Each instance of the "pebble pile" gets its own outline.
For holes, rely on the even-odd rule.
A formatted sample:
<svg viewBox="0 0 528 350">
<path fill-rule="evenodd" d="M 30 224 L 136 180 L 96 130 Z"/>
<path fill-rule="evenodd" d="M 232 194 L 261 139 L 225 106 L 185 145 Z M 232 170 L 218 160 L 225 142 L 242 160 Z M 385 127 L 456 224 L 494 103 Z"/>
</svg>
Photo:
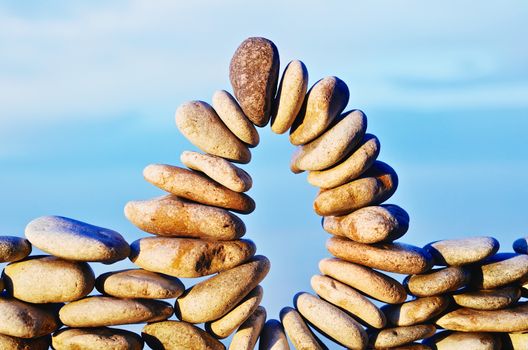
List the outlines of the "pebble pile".
<svg viewBox="0 0 528 350">
<path fill-rule="evenodd" d="M 423 248 L 397 242 L 409 228 L 409 216 L 402 207 L 385 203 L 398 189 L 398 176 L 389 165 L 378 160 L 380 144 L 376 136 L 367 133 L 367 116 L 357 108 L 343 113 L 350 99 L 347 84 L 335 76 L 321 79 L 309 89 L 306 65 L 296 59 L 287 65 L 279 82 L 279 55 L 275 44 L 264 38 L 248 38 L 238 47 L 230 63 L 230 78 L 234 94 L 221 90 L 213 93 L 211 105 L 202 101 L 185 102 L 176 110 L 176 124 L 181 133 L 203 153 L 184 151 L 180 158 L 184 167 L 154 163 L 143 170 L 144 179 L 167 193 L 161 197 L 127 203 L 124 215 L 136 226 L 150 235 L 128 244 L 118 232 L 67 218 L 54 216 L 37 218 L 27 225 L 24 238 L 0 236 L 0 263 L 7 262 L 0 282 L 0 349 L 104 350 L 141 349 L 147 344 L 151 349 L 226 349 L 220 340 L 233 335 L 229 350 L 253 349 L 258 340 L 260 349 L 289 349 L 289 342 L 297 349 L 327 349 L 312 329 L 347 349 L 528 349 L 528 303 L 518 301 L 528 295 L 528 237 L 513 243 L 514 253 L 498 253 L 500 243 L 492 237 L 476 237 L 432 242 Z M 243 237 L 247 230 L 240 216 L 254 212 L 255 202 L 246 193 L 252 186 L 251 176 L 234 163 L 247 164 L 251 159 L 250 149 L 260 143 L 257 129 L 270 123 L 273 133 L 289 133 L 290 142 L 297 147 L 289 166 L 294 173 L 308 172 L 307 181 L 320 189 L 314 202 L 314 211 L 322 217 L 322 227 L 331 234 L 326 247 L 333 256 L 319 262 L 320 273 L 310 279 L 314 293 L 300 292 L 294 298 L 292 307 L 285 307 L 277 319 L 267 319 L 266 310 L 260 305 L 264 291 L 260 284 L 270 269 L 269 259 L 256 253 L 255 243 Z M 96 277 L 89 263 L 111 264 L 129 258 L 137 268 L 108 272 Z M 141 335 L 114 327 L 145 322 Z M 207 277 L 186 289 L 180 278 Z M 33 245 L 49 255 L 29 256 Z"/>
</svg>

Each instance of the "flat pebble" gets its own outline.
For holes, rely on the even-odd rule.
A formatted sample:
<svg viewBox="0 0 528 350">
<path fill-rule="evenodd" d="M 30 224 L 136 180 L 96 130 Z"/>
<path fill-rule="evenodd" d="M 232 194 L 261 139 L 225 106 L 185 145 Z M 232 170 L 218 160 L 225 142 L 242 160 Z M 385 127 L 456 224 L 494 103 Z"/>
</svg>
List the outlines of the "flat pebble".
<svg viewBox="0 0 528 350">
<path fill-rule="evenodd" d="M 502 348 L 500 338 L 494 334 L 486 333 L 464 332 L 459 332 L 443 331 L 423 341 L 423 343 L 430 346 L 434 349 L 439 350 L 467 349 L 476 350 L 499 350 Z"/>
<path fill-rule="evenodd" d="M 12 236 L 0 236 L 0 263 L 17 261 L 25 258 L 31 253 L 32 249 L 30 242 L 26 239 L 20 237 Z"/>
<path fill-rule="evenodd" d="M 463 307 L 482 310 L 496 310 L 505 308 L 517 302 L 521 296 L 521 290 L 516 286 L 508 286 L 500 288 L 488 290 L 470 291 L 452 295 L 457 304 Z"/>
<path fill-rule="evenodd" d="M 528 237 L 522 237 L 524 238 L 520 238 L 515 241 L 514 240 L 513 247 L 514 251 L 520 254 L 528 254 Z"/>
<path fill-rule="evenodd" d="M 0 349 L 11 350 L 48 350 L 50 346 L 51 342 L 49 336 L 45 336 L 37 338 L 31 339 L 27 339 L 21 338 L 0 334 Z"/>
<path fill-rule="evenodd" d="M 434 335 L 436 331 L 436 327 L 431 324 L 424 324 L 420 325 L 407 326 L 392 328 L 388 328 L 370 333 L 369 340 L 370 345 L 376 348 L 391 348 L 408 344 L 408 343 Z"/>
<path fill-rule="evenodd" d="M 55 313 L 54 307 L 43 307 L 21 301 L 3 296 L 0 296 L 0 334 L 21 338 L 37 338 L 51 333 L 58 329 L 60 325 Z"/>
<path fill-rule="evenodd" d="M 510 253 L 499 253 L 487 259 L 479 266 L 475 267 L 472 275 L 473 279 L 472 284 L 479 289 L 492 289 L 506 285 L 517 281 L 528 275 L 528 255 L 521 255 Z"/>
<path fill-rule="evenodd" d="M 224 209 L 212 207 L 191 202 L 184 200 L 172 195 L 169 195 L 148 200 L 128 202 L 125 207 L 125 214 L 129 221 L 142 230 L 154 234 L 162 236 L 179 237 L 190 237 L 217 240 L 230 240 L 242 237 L 245 233 L 246 229 L 242 220 L 235 215 Z"/>
<path fill-rule="evenodd" d="M 313 334 L 298 311 L 290 307 L 286 307 L 281 310 L 280 315 L 281 322 L 287 335 L 287 336 L 296 349 L 305 349 L 322 350 L 326 348 L 321 345 L 320 340 Z"/>
<path fill-rule="evenodd" d="M 433 256 L 436 265 L 451 266 L 457 266 L 469 264 L 481 261 L 495 254 L 499 248 L 499 243 L 494 237 L 472 237 L 468 238 L 443 240 L 430 243 L 423 248 Z"/>
<path fill-rule="evenodd" d="M 26 227 L 25 234 L 29 241 L 35 246 L 45 252 L 58 257 L 69 260 L 80 261 L 101 262 L 110 264 L 128 257 L 130 250 L 129 245 L 119 233 L 108 229 L 96 226 L 72 219 L 56 216 L 44 216 L 31 221 Z"/>
<path fill-rule="evenodd" d="M 506 343 L 503 348 L 507 349 L 518 350 L 528 350 L 528 332 L 524 332 L 522 333 L 514 333 L 506 334 L 505 337 L 505 343 Z M 498 350 L 501 348 L 497 347 L 496 349 Z"/>
<path fill-rule="evenodd" d="M 253 350 L 265 323 L 267 314 L 263 306 L 259 306 L 254 312 L 238 329 L 234 335 L 229 346 L 229 350 Z"/>
<path fill-rule="evenodd" d="M 186 350 L 190 349 L 195 350 L 221 350 L 225 349 L 224 345 L 206 332 L 199 328 L 189 323 L 177 321 L 164 321 L 162 322 L 152 323 L 145 325 L 142 332 L 142 336 L 147 344 L 154 350 Z"/>
<path fill-rule="evenodd" d="M 265 324 L 261 333 L 260 337 L 259 346 L 259 350 L 289 350 L 290 348 L 282 324 L 278 321 L 274 319 L 269 319 Z"/>
<path fill-rule="evenodd" d="M 449 298 L 445 296 L 435 296 L 431 297 L 420 298 L 397 305 L 388 305 L 382 306 L 381 310 L 385 313 L 388 323 L 397 326 L 409 326 L 419 324 L 429 320 L 443 312 L 450 304 Z"/>
<path fill-rule="evenodd" d="M 67 328 L 59 331 L 53 335 L 52 340 L 54 350 L 99 350 L 103 349 L 122 350 L 139 350 L 143 349 L 143 341 L 140 336 L 132 332 L 124 330 L 112 328 L 87 328 L 83 329 Z"/>
<path fill-rule="evenodd" d="M 181 133 L 194 145 L 204 152 L 224 158 L 239 163 L 248 163 L 251 159 L 251 154 L 247 146 L 234 135 L 225 125 L 211 106 L 203 101 L 191 101 L 181 104 L 176 111 L 175 116 L 176 125 Z"/>
<path fill-rule="evenodd" d="M 405 278 L 404 283 L 410 294 L 420 297 L 433 296 L 455 291 L 467 285 L 471 279 L 470 271 L 461 267 L 454 266 L 439 269 L 435 269 L 423 274 L 412 275 Z"/>
</svg>

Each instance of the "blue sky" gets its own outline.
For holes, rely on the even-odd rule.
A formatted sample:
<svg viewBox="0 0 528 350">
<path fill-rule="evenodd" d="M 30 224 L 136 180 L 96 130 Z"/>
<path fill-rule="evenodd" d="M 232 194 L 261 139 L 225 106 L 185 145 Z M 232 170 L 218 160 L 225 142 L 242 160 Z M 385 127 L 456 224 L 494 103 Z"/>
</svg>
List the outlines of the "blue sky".
<svg viewBox="0 0 528 350">
<path fill-rule="evenodd" d="M 0 158 L 1 234 L 22 235 L 26 223 L 34 217 L 49 214 L 63 215 L 118 230 L 131 241 L 144 235 L 125 220 L 121 210 L 127 201 L 155 196 L 162 193 L 141 179 L 142 167 L 155 162 L 179 164 L 179 153 L 194 148 L 177 132 L 172 115 L 181 102 L 193 99 L 209 101 L 215 89 L 229 89 L 228 63 L 238 44 L 248 36 L 264 36 L 274 41 L 279 48 L 282 68 L 291 59 L 300 59 L 307 65 L 311 83 L 329 74 L 345 79 L 352 92 L 348 108 L 360 108 L 368 115 L 369 131 L 381 138 L 381 159 L 394 166 L 400 177 L 400 188 L 391 201 L 407 209 L 411 217 L 410 232 L 401 240 L 420 246 L 432 240 L 471 235 L 496 235 L 506 252 L 515 238 L 528 234 L 527 196 L 528 148 L 528 49 L 526 45 L 528 6 L 525 1 L 475 2 L 463 1 L 423 2 L 419 1 L 327 2 L 305 1 L 225 2 L 131 1 L 76 1 L 22 2 L 13 0 L 0 2 Z M 316 190 L 305 181 L 305 175 L 292 175 L 287 168 L 293 149 L 285 135 L 273 135 L 268 128 L 260 129 L 261 145 L 253 151 L 253 162 L 244 168 L 255 178 L 251 194 L 257 202 L 257 211 L 244 218 L 248 227 L 247 237 L 257 242 L 258 252 L 271 258 L 273 268 L 265 284 L 264 304 L 274 318 L 282 306 L 291 305 L 292 297 L 299 290 L 309 290 L 309 279 L 317 270 L 317 260 L 328 255 L 323 245 L 327 237 L 311 207 Z M 107 267 L 94 265 L 98 273 Z"/>
</svg>

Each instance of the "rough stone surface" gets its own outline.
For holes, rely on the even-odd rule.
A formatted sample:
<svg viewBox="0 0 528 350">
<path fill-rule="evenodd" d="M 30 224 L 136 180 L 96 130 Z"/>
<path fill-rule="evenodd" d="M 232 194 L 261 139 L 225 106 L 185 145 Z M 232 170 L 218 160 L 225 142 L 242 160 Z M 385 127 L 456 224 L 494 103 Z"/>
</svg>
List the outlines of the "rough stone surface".
<svg viewBox="0 0 528 350">
<path fill-rule="evenodd" d="M 221 350 L 225 349 L 224 345 L 203 330 L 189 323 L 176 321 L 165 321 L 148 324 L 143 328 L 142 335 L 148 345 L 154 350 Z"/>
<path fill-rule="evenodd" d="M 60 325 L 57 318 L 54 313 L 56 310 L 52 307 L 42 307 L 11 298 L 0 296 L 0 334 L 21 338 L 37 338 L 51 333 L 58 329 Z"/>
<path fill-rule="evenodd" d="M 384 305 L 381 309 L 386 315 L 388 323 L 397 326 L 409 326 L 418 324 L 427 321 L 443 312 L 449 305 L 450 302 L 447 296 L 434 296 L 430 297 L 420 298 L 397 305 Z"/>
<path fill-rule="evenodd" d="M 0 334 L 0 349 L 11 350 L 48 350 L 51 343 L 49 336 L 45 336 L 37 338 L 31 339 L 27 339 L 21 338 Z"/>
<path fill-rule="evenodd" d="M 31 253 L 32 249 L 31 245 L 29 241 L 23 238 L 14 236 L 0 236 L 0 263 L 17 261 L 25 258 Z"/>
<path fill-rule="evenodd" d="M 436 327 L 431 324 L 422 324 L 424 325 L 403 326 L 405 327 L 387 328 L 370 334 L 369 339 L 369 344 L 377 349 L 380 348 L 391 348 L 404 345 L 408 343 L 434 335 L 436 331 Z"/>
<path fill-rule="evenodd" d="M 460 266 L 481 261 L 496 253 L 499 248 L 499 243 L 494 237 L 472 237 L 468 238 L 444 240 L 433 242 L 423 247 L 433 256 L 436 265 Z"/>
<path fill-rule="evenodd" d="M 124 330 L 112 328 L 97 328 L 77 329 L 67 328 L 61 330 L 53 335 L 52 340 L 54 350 L 99 350 L 103 349 L 122 350 L 139 350 L 143 349 L 143 341 L 141 337 L 132 332 Z"/>
<path fill-rule="evenodd" d="M 284 329 L 280 322 L 274 319 L 269 319 L 265 324 L 260 336 L 259 346 L 259 350 L 290 350 L 287 338 L 285 334 Z"/>
<path fill-rule="evenodd" d="M 296 349 L 306 349 L 321 350 L 326 349 L 321 344 L 321 343 L 312 332 L 307 325 L 298 311 L 290 307 L 284 307 L 280 313 L 280 319 L 282 324 L 289 339 Z"/>
<path fill-rule="evenodd" d="M 423 343 L 430 346 L 432 348 L 438 350 L 468 349 L 475 350 L 499 350 L 502 348 L 500 338 L 493 334 L 487 333 L 465 332 L 459 332 L 443 331 L 423 341 Z"/>
<path fill-rule="evenodd" d="M 432 270 L 424 274 L 412 275 L 405 278 L 404 283 L 410 294 L 420 297 L 433 296 L 455 291 L 465 286 L 470 282 L 471 278 L 469 270 L 459 267 L 455 266 Z"/>
<path fill-rule="evenodd" d="M 511 253 L 499 253 L 485 260 L 481 265 L 476 267 L 473 271 L 472 277 L 473 277 L 472 283 L 476 288 L 483 289 L 492 289 L 503 286 L 517 281 L 528 275 L 528 255 L 519 255 Z"/>
<path fill-rule="evenodd" d="M 506 286 L 498 289 L 474 291 L 469 291 L 453 295 L 454 301 L 460 306 L 473 309 L 486 310 L 496 310 L 505 308 L 517 302 L 521 296 L 521 290 L 516 286 Z"/>
<path fill-rule="evenodd" d="M 260 305 L 254 312 L 238 329 L 234 335 L 229 346 L 229 350 L 253 350 L 266 321 L 266 310 Z"/>
</svg>

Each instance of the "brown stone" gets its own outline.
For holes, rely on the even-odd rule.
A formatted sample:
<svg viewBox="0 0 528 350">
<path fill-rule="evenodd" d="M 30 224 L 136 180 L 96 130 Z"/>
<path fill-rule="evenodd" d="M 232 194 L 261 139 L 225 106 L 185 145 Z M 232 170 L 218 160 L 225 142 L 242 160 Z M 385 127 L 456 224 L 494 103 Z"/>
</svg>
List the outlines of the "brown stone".
<svg viewBox="0 0 528 350">
<path fill-rule="evenodd" d="M 154 350 L 225 350 L 224 345 L 203 330 L 189 323 L 177 321 L 164 321 L 160 322 L 147 324 L 143 329 L 142 336 L 147 344 Z"/>
<path fill-rule="evenodd" d="M 29 241 L 23 238 L 14 236 L 0 236 L 0 263 L 17 261 L 25 258 L 31 253 L 32 249 L 31 245 Z"/>
<path fill-rule="evenodd" d="M 404 327 L 389 328 L 371 333 L 369 337 L 369 342 L 375 349 L 384 348 L 392 348 L 408 344 L 408 343 L 434 335 L 436 331 L 436 327 L 431 324 L 421 324 L 423 325 L 403 326 Z"/>
<path fill-rule="evenodd" d="M 520 280 L 524 277 L 528 275 L 528 255 L 521 255 L 510 253 L 499 253 L 485 260 L 481 265 L 476 267 L 473 272 L 473 279 L 472 284 L 479 289 L 492 289 L 503 286 Z"/>
<path fill-rule="evenodd" d="M 37 338 L 31 339 L 27 339 L 21 338 L 0 334 L 0 349 L 11 350 L 48 350 L 50 346 L 51 342 L 49 336 L 45 336 Z"/>
<path fill-rule="evenodd" d="M 405 278 L 404 283 L 410 294 L 420 297 L 433 296 L 455 291 L 465 286 L 470 282 L 471 278 L 469 270 L 459 267 L 455 266 L 432 270 L 424 274 L 411 275 Z"/>
<path fill-rule="evenodd" d="M 432 349 L 439 350 L 467 349 L 468 350 L 498 350 L 502 349 L 500 337 L 492 333 L 460 332 L 443 331 L 423 341 L 423 343 L 430 346 Z"/>
<path fill-rule="evenodd" d="M 98 350 L 102 349 L 123 350 L 139 350 L 143 349 L 143 341 L 140 336 L 132 332 L 124 330 L 112 328 L 89 328 L 81 329 L 67 328 L 61 330 L 53 335 L 52 340 L 54 350 Z"/>
<path fill-rule="evenodd" d="M 253 350 L 266 321 L 266 310 L 260 305 L 254 312 L 238 329 L 234 335 L 229 346 L 229 350 Z"/>
<path fill-rule="evenodd" d="M 481 261 L 495 254 L 499 248 L 499 243 L 494 237 L 470 237 L 468 238 L 443 240 L 430 243 L 424 247 L 433 257 L 436 265 L 453 266 L 457 266 L 469 264 Z"/>
<path fill-rule="evenodd" d="M 508 286 L 500 288 L 488 290 L 470 291 L 452 295 L 457 304 L 463 307 L 482 310 L 496 310 L 505 308 L 517 302 L 521 296 L 521 290 L 516 286 Z"/>
<path fill-rule="evenodd" d="M 320 340 L 313 334 L 298 311 L 290 307 L 286 307 L 281 310 L 280 315 L 281 322 L 288 337 L 296 349 L 304 349 L 323 350 Z"/>
<path fill-rule="evenodd" d="M 259 346 L 259 350 L 290 350 L 290 348 L 282 325 L 278 320 L 272 319 L 266 322 L 261 333 L 260 337 Z"/>
<path fill-rule="evenodd" d="M 435 296 L 431 297 L 420 298 L 397 305 L 385 305 L 380 309 L 385 313 L 388 323 L 397 326 L 409 326 L 418 324 L 427 321 L 443 312 L 449 305 L 449 299 L 445 296 Z"/>
<path fill-rule="evenodd" d="M 52 307 L 47 308 L 24 302 L 11 298 L 0 296 L 0 334 L 21 338 L 37 338 L 52 333 L 60 327 L 55 311 Z"/>
</svg>

